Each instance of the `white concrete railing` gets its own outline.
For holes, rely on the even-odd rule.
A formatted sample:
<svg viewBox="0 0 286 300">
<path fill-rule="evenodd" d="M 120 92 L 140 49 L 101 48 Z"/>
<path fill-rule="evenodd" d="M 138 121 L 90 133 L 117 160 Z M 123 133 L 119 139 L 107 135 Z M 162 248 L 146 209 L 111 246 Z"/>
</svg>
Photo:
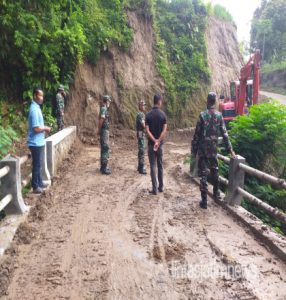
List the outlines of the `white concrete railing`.
<svg viewBox="0 0 286 300">
<path fill-rule="evenodd" d="M 22 193 L 22 188 L 27 185 L 31 179 L 31 174 L 26 178 L 22 180 L 21 171 L 21 165 L 27 162 L 31 155 L 26 155 L 22 157 L 16 157 L 9 155 L 0 161 L 0 211 L 5 210 L 5 213 L 12 214 L 24 214 L 28 209 L 23 200 Z M 42 173 L 43 181 L 51 185 L 51 178 L 55 175 L 62 160 L 67 156 L 68 152 L 76 138 L 76 126 L 72 126 L 64 129 L 61 131 L 47 138 L 44 154 L 44 158 L 42 162 Z"/>
</svg>

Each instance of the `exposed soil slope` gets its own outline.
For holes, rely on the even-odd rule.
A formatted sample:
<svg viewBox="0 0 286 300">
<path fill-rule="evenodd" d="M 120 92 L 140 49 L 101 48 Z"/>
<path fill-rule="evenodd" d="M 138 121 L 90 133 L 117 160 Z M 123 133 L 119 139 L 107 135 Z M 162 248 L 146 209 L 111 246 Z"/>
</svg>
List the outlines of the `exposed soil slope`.
<svg viewBox="0 0 286 300">
<path fill-rule="evenodd" d="M 210 17 L 208 21 L 208 26 L 206 35 L 207 41 L 208 57 L 209 65 L 211 72 L 211 90 L 215 91 L 218 95 L 222 94 L 229 95 L 229 85 L 230 81 L 237 80 L 239 79 L 240 70 L 243 64 L 243 59 L 240 53 L 236 33 L 236 29 L 234 24 L 216 19 L 215 17 Z"/>
<path fill-rule="evenodd" d="M 97 124 L 99 107 L 100 107 L 101 96 L 105 94 L 111 94 L 113 101 L 111 108 L 112 123 L 121 123 L 128 127 L 133 127 L 134 117 L 137 108 L 137 104 L 139 100 L 143 99 L 151 104 L 153 95 L 157 92 L 164 93 L 164 84 L 156 72 L 153 51 L 154 44 L 152 23 L 143 16 L 132 12 L 128 13 L 129 22 L 134 31 L 134 38 L 131 46 L 128 52 L 122 50 L 114 46 L 110 48 L 102 54 L 96 66 L 93 67 L 86 63 L 79 66 L 76 71 L 74 84 L 71 90 L 69 102 L 67 108 L 67 122 L 78 126 L 81 134 L 94 135 Z"/>
</svg>

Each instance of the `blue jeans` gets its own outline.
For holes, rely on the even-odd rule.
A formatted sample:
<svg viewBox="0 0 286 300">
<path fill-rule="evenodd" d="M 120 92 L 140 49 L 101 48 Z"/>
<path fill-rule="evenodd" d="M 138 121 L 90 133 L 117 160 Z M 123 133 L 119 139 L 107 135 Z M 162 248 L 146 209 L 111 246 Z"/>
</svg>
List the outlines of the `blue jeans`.
<svg viewBox="0 0 286 300">
<path fill-rule="evenodd" d="M 43 187 L 43 183 L 41 174 L 41 170 L 42 162 L 44 155 L 44 146 L 40 147 L 38 147 L 30 146 L 29 148 L 31 152 L 32 158 L 32 185 L 33 189 L 37 189 L 38 187 L 42 188 Z"/>
</svg>

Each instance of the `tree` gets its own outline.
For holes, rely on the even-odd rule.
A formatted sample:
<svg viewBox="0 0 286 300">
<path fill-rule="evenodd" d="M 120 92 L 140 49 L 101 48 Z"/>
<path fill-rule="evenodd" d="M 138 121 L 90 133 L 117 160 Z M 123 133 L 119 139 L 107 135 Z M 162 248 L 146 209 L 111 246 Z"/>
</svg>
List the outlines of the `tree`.
<svg viewBox="0 0 286 300">
<path fill-rule="evenodd" d="M 267 63 L 280 62 L 286 60 L 286 0 L 268 0 L 270 1 L 263 0 L 260 8 L 256 9 L 253 17 L 251 29 L 251 48 L 258 48 L 262 49 L 263 61 Z"/>
</svg>

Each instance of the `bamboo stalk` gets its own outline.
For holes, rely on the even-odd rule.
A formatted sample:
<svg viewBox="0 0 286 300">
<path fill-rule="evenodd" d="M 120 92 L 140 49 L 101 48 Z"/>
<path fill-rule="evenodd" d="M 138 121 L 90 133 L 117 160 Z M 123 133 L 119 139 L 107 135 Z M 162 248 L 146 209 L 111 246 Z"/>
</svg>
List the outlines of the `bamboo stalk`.
<svg viewBox="0 0 286 300">
<path fill-rule="evenodd" d="M 286 215 L 277 208 L 274 208 L 269 205 L 258 198 L 252 195 L 243 189 L 239 187 L 238 186 L 237 190 L 241 195 L 247 199 L 253 204 L 257 206 L 267 212 L 271 215 L 285 224 L 286 224 Z"/>
</svg>

